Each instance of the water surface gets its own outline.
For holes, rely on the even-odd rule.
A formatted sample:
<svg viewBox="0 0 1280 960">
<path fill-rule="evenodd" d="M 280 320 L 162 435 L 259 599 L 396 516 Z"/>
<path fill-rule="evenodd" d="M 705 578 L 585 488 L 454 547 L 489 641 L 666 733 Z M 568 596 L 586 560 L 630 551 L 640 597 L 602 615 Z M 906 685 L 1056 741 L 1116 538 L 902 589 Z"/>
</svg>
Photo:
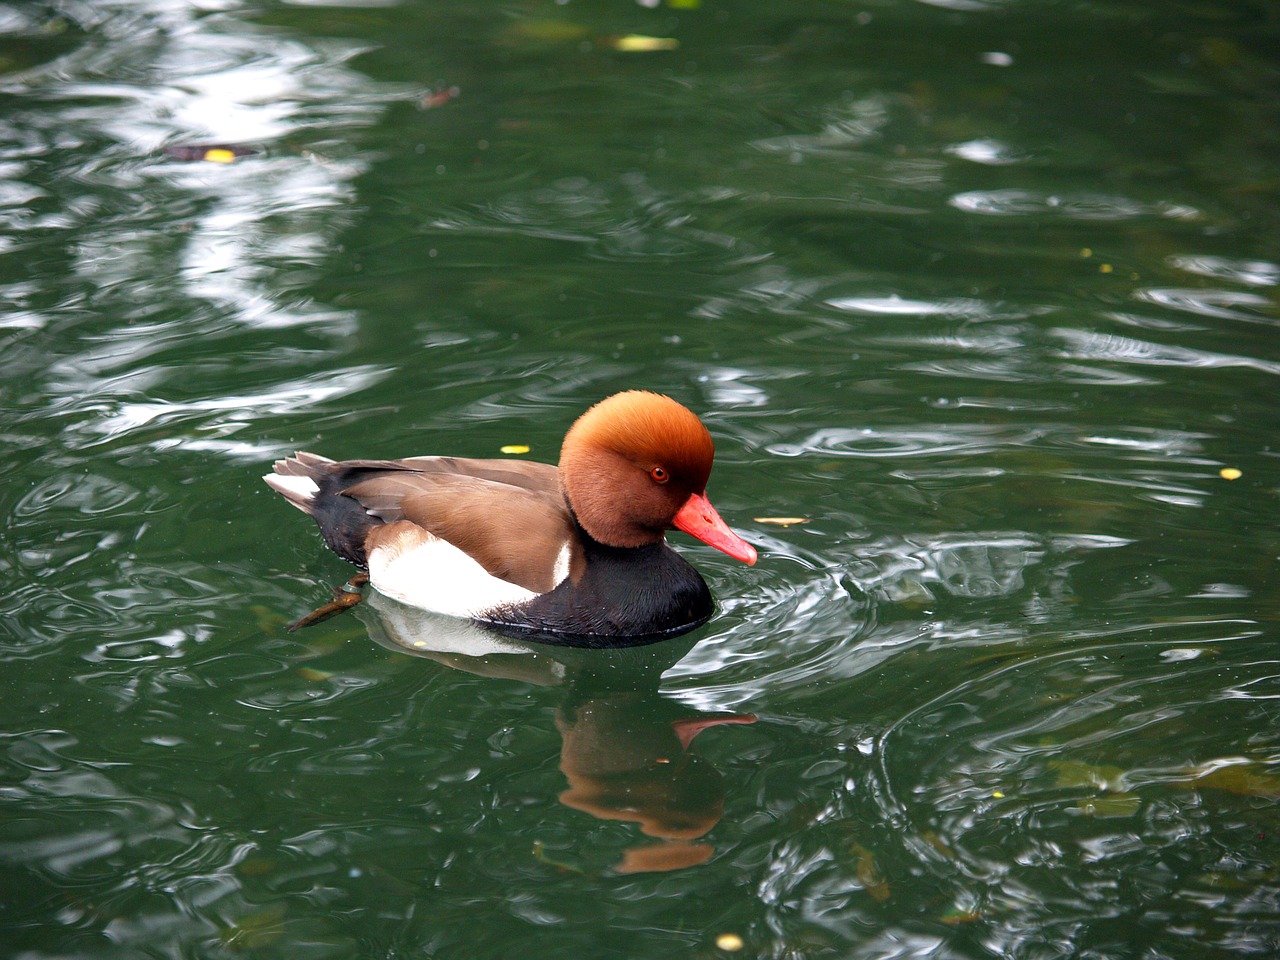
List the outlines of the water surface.
<svg viewBox="0 0 1280 960">
<path fill-rule="evenodd" d="M 1270 5 L 1241 2 L 1041 4 L 974 0 L 671 4 L 31 0 L 0 5 L 0 506 L 2 510 L 0 954 L 17 958 L 725 956 L 796 958 L 1270 958 L 1280 949 L 1277 448 L 1280 24 Z M 283 629 L 351 573 L 259 478 L 274 458 L 305 448 L 334 457 L 493 455 L 511 443 L 554 461 L 565 427 L 594 400 L 628 386 L 666 391 L 702 414 L 718 442 L 711 498 L 762 554 L 751 569 L 673 533 L 720 599 L 718 616 L 685 639 L 615 654 L 484 642 L 383 603 L 293 635 Z M 199 159 L 207 146 L 241 148 L 231 164 Z"/>
</svg>

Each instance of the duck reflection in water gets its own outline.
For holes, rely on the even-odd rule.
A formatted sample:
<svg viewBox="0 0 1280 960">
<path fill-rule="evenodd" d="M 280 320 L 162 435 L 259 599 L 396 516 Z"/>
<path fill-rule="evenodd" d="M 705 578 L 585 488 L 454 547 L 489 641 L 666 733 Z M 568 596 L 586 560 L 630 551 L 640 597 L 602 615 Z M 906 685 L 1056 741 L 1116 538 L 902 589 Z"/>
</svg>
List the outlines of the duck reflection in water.
<svg viewBox="0 0 1280 960">
<path fill-rule="evenodd" d="M 612 869 L 619 873 L 666 871 L 700 864 L 712 858 L 714 847 L 702 839 L 723 816 L 724 788 L 720 772 L 692 749 L 695 738 L 711 726 L 754 723 L 751 714 L 707 713 L 662 696 L 658 690 L 661 675 L 690 651 L 695 641 L 679 638 L 641 647 L 585 649 L 521 642 L 464 622 L 432 615 L 371 592 L 368 602 L 357 608 L 375 640 L 389 649 L 421 657 L 476 675 L 566 688 L 567 696 L 557 711 L 556 724 L 562 739 L 560 766 L 568 785 L 558 798 L 566 806 L 601 819 L 636 823 L 641 833 L 656 840 L 629 847 Z"/>
<path fill-rule="evenodd" d="M 710 830 L 722 816 L 724 793 L 721 775 L 706 759 L 690 751 L 697 734 L 711 726 L 754 722 L 753 715 L 701 714 L 682 704 L 660 697 L 655 689 L 651 691 L 616 692 L 564 703 L 556 720 L 562 739 L 560 768 L 570 785 L 558 798 L 566 805 L 604 820 L 634 821 L 644 834 L 667 842 L 630 847 L 615 870 L 622 873 L 668 870 L 706 862 L 715 851 L 711 844 L 695 841 Z"/>
</svg>

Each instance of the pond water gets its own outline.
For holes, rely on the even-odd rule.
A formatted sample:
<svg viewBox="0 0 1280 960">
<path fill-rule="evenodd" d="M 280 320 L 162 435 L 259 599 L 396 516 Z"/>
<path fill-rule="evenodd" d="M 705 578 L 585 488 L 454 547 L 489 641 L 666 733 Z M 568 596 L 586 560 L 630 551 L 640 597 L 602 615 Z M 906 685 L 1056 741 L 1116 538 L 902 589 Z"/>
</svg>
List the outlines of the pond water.
<svg viewBox="0 0 1280 960">
<path fill-rule="evenodd" d="M 1273 957 L 1280 953 L 1280 330 L 1280 13 L 1267 2 L 953 0 L 430 3 L 426 0 L 12 0 L 0 3 L 0 562 L 7 588 L 0 597 L 0 955 L 13 958 L 398 957 L 1138 958 Z M 554 462 L 566 425 L 601 396 L 634 386 L 667 392 L 701 414 L 718 443 L 710 497 L 762 555 L 752 569 L 674 533 L 720 602 L 712 622 L 682 639 L 614 652 L 475 643 L 374 597 L 353 612 L 291 635 L 284 628 L 352 573 L 260 478 L 274 459 L 302 448 L 335 457 L 494 456 L 507 444 Z"/>
</svg>

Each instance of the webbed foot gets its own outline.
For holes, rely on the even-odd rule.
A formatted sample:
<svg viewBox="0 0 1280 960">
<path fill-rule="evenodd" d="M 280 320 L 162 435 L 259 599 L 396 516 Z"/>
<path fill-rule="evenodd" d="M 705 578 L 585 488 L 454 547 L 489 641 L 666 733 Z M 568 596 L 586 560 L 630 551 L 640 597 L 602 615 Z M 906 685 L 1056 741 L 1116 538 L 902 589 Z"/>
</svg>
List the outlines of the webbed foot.
<svg viewBox="0 0 1280 960">
<path fill-rule="evenodd" d="M 361 588 L 369 582 L 368 573 L 360 572 L 351 577 L 346 583 L 333 591 L 333 600 L 299 619 L 287 627 L 287 631 L 291 633 L 301 629 L 324 621 L 357 605 L 363 598 Z"/>
</svg>

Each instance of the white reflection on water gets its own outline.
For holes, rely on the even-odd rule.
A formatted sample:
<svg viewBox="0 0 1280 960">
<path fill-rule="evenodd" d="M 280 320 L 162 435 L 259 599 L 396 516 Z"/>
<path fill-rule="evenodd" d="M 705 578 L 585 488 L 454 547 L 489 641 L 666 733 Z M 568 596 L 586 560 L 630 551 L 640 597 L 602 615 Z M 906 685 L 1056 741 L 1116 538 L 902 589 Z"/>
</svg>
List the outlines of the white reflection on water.
<svg viewBox="0 0 1280 960">
<path fill-rule="evenodd" d="M 1066 342 L 1062 355 L 1071 359 L 1115 361 L 1148 365 L 1199 368 L 1243 367 L 1271 374 L 1280 374 L 1280 363 L 1249 356 L 1225 354 L 1206 350 L 1167 344 L 1159 344 L 1119 335 L 1072 328 L 1056 328 L 1050 333 Z"/>
<path fill-rule="evenodd" d="M 890 120 L 890 109 L 888 97 L 871 96 L 842 103 L 831 108 L 822 129 L 816 133 L 757 139 L 750 144 L 756 149 L 768 153 L 810 154 L 849 150 L 863 144 L 880 133 Z"/>
<path fill-rule="evenodd" d="M 907 426 L 891 429 L 869 427 L 849 428 L 830 427 L 818 430 L 799 442 L 774 444 L 768 448 L 771 454 L 786 457 L 797 457 L 815 453 L 866 458 L 893 458 L 909 456 L 929 456 L 960 451 L 972 455 L 1031 444 L 1043 435 L 1043 428 L 1012 425 L 1004 426 L 977 424 L 951 424 L 937 427 Z"/>
<path fill-rule="evenodd" d="M 1167 262 L 1173 267 L 1199 275 L 1238 282 L 1256 286 L 1273 286 L 1280 283 L 1280 265 L 1267 261 L 1230 258 L 1208 255 L 1177 255 L 1168 257 Z"/>
<path fill-rule="evenodd" d="M 1185 311 L 1205 317 L 1263 323 L 1275 325 L 1274 304 L 1270 298 L 1251 292 L 1217 290 L 1167 288 L 1151 288 L 1135 292 L 1136 299 L 1180 311 Z"/>
<path fill-rule="evenodd" d="M 1086 221 L 1105 221 L 1144 218 L 1199 219 L 1202 213 L 1192 206 L 1164 201 L 1149 203 L 1121 196 L 1087 193 L 1061 194 L 1015 188 L 971 191 L 956 194 L 949 199 L 950 205 L 965 212 L 989 216 L 1028 216 L 1041 217 L 1057 215 L 1067 219 Z"/>
<path fill-rule="evenodd" d="M 66 6 L 62 14 L 83 32 L 80 42 L 46 64 L 0 76 L 0 90 L 18 106 L 7 120 L 0 172 L 0 219 L 17 228 L 24 244 L 46 243 L 41 259 L 67 261 L 52 298 L 61 306 L 43 313 L 26 308 L 34 293 L 15 283 L 0 291 L 12 311 L 0 323 L 12 328 L 46 328 L 56 316 L 77 333 L 43 367 L 44 385 L 72 447 L 94 446 L 144 432 L 152 450 L 176 447 L 240 459 L 278 453 L 274 445 L 230 436 L 267 416 L 304 411 L 375 384 L 386 371 L 366 363 L 317 372 L 300 351 L 265 346 L 243 364 L 236 390 L 215 375 L 231 356 L 246 357 L 240 344 L 227 343 L 246 331 L 299 326 L 326 339 L 345 336 L 357 327 L 354 312 L 311 301 L 308 288 L 333 257 L 340 235 L 360 213 L 355 183 L 371 159 L 345 144 L 357 129 L 377 123 L 390 101 L 410 95 L 409 87 L 378 84 L 348 65 L 366 46 L 332 39 L 309 39 L 259 26 L 241 14 L 256 12 L 238 2 L 128 1 Z M 201 145 L 242 145 L 249 153 L 230 163 L 192 162 L 162 153 L 167 147 Z M 182 356 L 194 342 L 206 345 L 203 364 Z"/>
<path fill-rule="evenodd" d="M 1026 157 L 1007 144 L 992 138 L 981 138 L 952 145 L 946 148 L 946 152 L 962 159 L 979 164 L 996 166 L 1013 164 L 1022 161 Z"/>
<path fill-rule="evenodd" d="M 697 376 L 707 393 L 708 402 L 716 407 L 765 407 L 770 399 L 768 391 L 749 382 L 753 376 L 752 371 L 740 368 L 720 367 L 707 367 Z"/>
<path fill-rule="evenodd" d="M 125 402 L 106 407 L 100 418 L 83 427 L 86 432 L 113 439 L 157 423 L 182 423 L 211 433 L 219 438 L 254 424 L 264 414 L 279 415 L 294 411 L 311 411 L 330 399 L 351 395 L 372 386 L 389 373 L 386 369 L 366 366 L 297 379 L 261 393 L 220 397 L 186 402 L 146 401 Z M 201 449 L 232 453 L 239 449 L 239 444 L 216 444 L 211 447 L 207 436 Z M 188 444 L 175 438 L 158 441 L 163 448 Z M 262 448 L 251 444 L 244 450 L 252 454 L 262 452 Z"/>
<path fill-rule="evenodd" d="M 836 298 L 826 301 L 828 305 L 843 311 L 881 315 L 925 316 L 947 316 L 965 318 L 984 318 L 990 316 L 990 308 L 986 303 L 977 300 L 958 298 L 935 301 L 928 301 L 909 299 L 894 294 L 880 297 L 869 296 Z"/>
<path fill-rule="evenodd" d="M 1051 308 L 1035 304 L 992 301 L 963 297 L 952 297 L 933 299 L 906 298 L 896 294 L 882 295 L 865 295 L 834 298 L 825 301 L 827 305 L 844 312 L 874 316 L 933 318 L 938 317 L 974 321 L 1022 319 L 1050 312 Z"/>
<path fill-rule="evenodd" d="M 377 84 L 346 65 L 364 47 L 332 40 L 305 42 L 284 34 L 274 35 L 234 15 L 241 4 L 141 1 L 69 8 L 68 15 L 81 17 L 89 40 L 49 65 L 2 80 L 0 89 L 44 106 L 31 120 L 52 127 L 49 135 L 112 143 L 63 186 L 81 188 L 85 195 L 66 197 L 71 226 L 79 226 L 74 270 L 88 282 L 123 296 L 122 311 L 145 312 L 147 303 L 176 294 L 213 304 L 232 321 L 267 328 L 304 324 L 339 334 L 355 328 L 351 314 L 317 306 L 289 292 L 299 285 L 299 267 L 316 267 L 332 255 L 336 235 L 359 213 L 353 180 L 367 169 L 368 158 L 351 154 L 328 157 L 301 144 L 323 140 L 330 152 L 346 130 L 375 123 L 390 100 L 408 95 L 408 90 Z M 245 144 L 259 152 L 230 164 L 168 161 L 156 153 L 170 145 Z M 103 192 L 115 190 L 142 197 L 131 214 L 94 217 Z"/>
</svg>

